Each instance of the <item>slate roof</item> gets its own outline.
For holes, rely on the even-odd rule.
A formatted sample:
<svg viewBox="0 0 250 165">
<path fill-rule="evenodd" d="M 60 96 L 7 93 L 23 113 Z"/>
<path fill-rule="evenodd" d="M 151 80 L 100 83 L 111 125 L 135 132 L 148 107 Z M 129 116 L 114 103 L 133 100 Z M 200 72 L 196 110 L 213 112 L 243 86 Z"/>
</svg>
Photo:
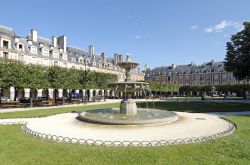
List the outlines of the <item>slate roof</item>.
<svg viewBox="0 0 250 165">
<path fill-rule="evenodd" d="M 52 42 L 50 39 L 48 39 L 38 36 L 37 41 L 38 42 L 33 42 L 29 40 L 30 36 L 25 37 L 19 36 L 16 35 L 16 34 L 11 28 L 5 27 L 0 26 L 0 36 L 3 35 L 6 37 L 7 36 L 12 41 L 11 44 L 12 49 L 16 49 L 15 38 L 19 38 L 19 43 L 22 43 L 24 46 L 24 52 L 29 53 L 30 51 L 30 49 L 29 48 L 33 45 L 37 47 L 37 52 L 38 52 L 37 56 L 42 56 L 42 50 L 40 44 L 43 44 L 44 47 L 47 47 L 51 52 Z M 67 46 L 67 52 L 66 52 L 68 56 L 68 61 L 72 61 L 73 57 L 75 59 L 75 63 L 79 63 L 78 59 L 80 58 L 87 59 L 90 63 L 91 64 L 96 63 L 96 67 L 102 66 L 104 63 L 103 59 L 102 61 L 101 59 L 101 55 L 96 53 L 95 54 L 95 60 L 94 62 L 94 57 L 90 57 L 88 52 L 80 48 L 77 48 L 73 46 Z M 112 67 L 116 67 L 118 66 L 114 66 L 114 62 L 113 58 L 109 57 L 106 56 L 106 64 L 110 64 Z M 51 54 L 50 53 L 50 57 L 45 57 L 48 58 L 53 58 Z M 60 50 L 57 48 L 53 48 L 53 50 Z M 30 46 L 29 42 L 32 42 L 32 45 L 31 44 Z"/>
<path fill-rule="evenodd" d="M 148 69 L 146 72 L 146 76 L 166 75 L 181 74 L 186 74 L 199 73 L 216 72 L 223 72 L 224 70 L 224 62 L 222 61 L 216 62 L 212 61 L 210 62 L 204 63 L 200 65 L 191 64 L 183 65 L 176 65 L 174 69 L 172 66 L 168 66 L 156 67 L 152 69 Z"/>
</svg>

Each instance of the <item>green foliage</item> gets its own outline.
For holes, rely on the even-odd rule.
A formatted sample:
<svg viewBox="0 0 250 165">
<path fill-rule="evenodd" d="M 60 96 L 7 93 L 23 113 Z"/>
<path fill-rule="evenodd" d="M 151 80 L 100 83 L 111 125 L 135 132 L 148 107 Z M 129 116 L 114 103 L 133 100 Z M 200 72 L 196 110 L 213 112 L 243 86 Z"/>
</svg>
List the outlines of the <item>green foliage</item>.
<svg viewBox="0 0 250 165">
<path fill-rule="evenodd" d="M 215 86 L 215 91 L 221 92 L 222 93 L 226 93 L 230 91 L 232 94 L 232 92 L 237 94 L 241 96 L 244 91 L 244 85 L 242 84 L 238 84 L 234 85 L 215 85 L 214 88 Z M 180 87 L 180 93 L 184 93 L 197 92 L 203 93 L 202 92 L 210 93 L 212 91 L 212 87 L 214 86 L 208 85 L 206 86 L 184 86 Z M 250 84 L 246 84 L 245 87 L 246 90 L 250 90 Z"/>
<path fill-rule="evenodd" d="M 5 59 L 1 58 L 0 61 L 0 88 L 8 88 L 12 86 L 20 88 L 30 88 L 31 90 L 40 89 L 52 88 L 57 89 L 76 89 L 93 88 L 106 89 L 109 82 L 117 81 L 117 75 L 112 74 L 95 72 L 87 70 L 88 71 L 84 71 L 71 68 L 72 69 L 63 68 L 55 66 L 51 67 L 46 67 L 38 65 L 26 65 L 23 63 L 18 61 Z"/>
<path fill-rule="evenodd" d="M 179 87 L 178 85 L 174 85 L 162 82 L 149 81 L 149 83 L 148 81 L 151 90 L 157 92 L 175 92 L 179 91 Z"/>
<path fill-rule="evenodd" d="M 233 73 L 233 74 L 238 80 L 242 80 L 249 79 L 250 77 L 250 22 L 245 22 L 244 25 L 244 29 L 234 35 L 232 35 L 231 40 L 230 42 L 227 42 L 227 52 L 225 60 L 226 61 L 225 65 L 225 69 L 228 71 L 234 72 Z"/>
</svg>

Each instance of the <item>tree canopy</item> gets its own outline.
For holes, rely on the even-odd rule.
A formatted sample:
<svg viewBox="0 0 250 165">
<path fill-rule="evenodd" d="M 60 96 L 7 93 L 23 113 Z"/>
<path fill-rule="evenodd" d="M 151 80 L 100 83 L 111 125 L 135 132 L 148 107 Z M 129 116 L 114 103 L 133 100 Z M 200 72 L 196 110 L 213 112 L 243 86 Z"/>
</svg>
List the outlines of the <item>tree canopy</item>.
<svg viewBox="0 0 250 165">
<path fill-rule="evenodd" d="M 227 42 L 226 49 L 227 51 L 225 59 L 225 69 L 228 71 L 233 72 L 233 75 L 239 80 L 248 80 L 250 77 L 250 22 L 245 22 L 244 24 L 243 22 L 244 28 L 244 29 L 234 35 L 232 35 L 231 40 L 230 42 Z"/>
<path fill-rule="evenodd" d="M 0 58 L 0 88 L 8 88 L 12 86 L 20 88 L 30 88 L 31 90 L 40 89 L 52 88 L 57 89 L 82 89 L 91 88 L 106 89 L 109 82 L 117 81 L 117 75 L 113 74 L 96 72 L 88 70 L 87 71 L 79 70 L 72 68 L 69 69 L 55 66 L 51 67 L 48 67 L 37 65 L 28 64 L 28 65 L 18 61 Z"/>
</svg>

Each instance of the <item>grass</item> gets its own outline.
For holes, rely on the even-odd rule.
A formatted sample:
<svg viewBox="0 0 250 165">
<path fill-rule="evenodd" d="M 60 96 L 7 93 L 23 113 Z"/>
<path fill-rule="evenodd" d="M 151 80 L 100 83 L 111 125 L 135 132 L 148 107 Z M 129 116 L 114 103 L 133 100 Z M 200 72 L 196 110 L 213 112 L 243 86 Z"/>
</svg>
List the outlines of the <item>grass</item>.
<svg viewBox="0 0 250 165">
<path fill-rule="evenodd" d="M 158 102 L 152 103 L 154 102 L 149 102 L 148 105 L 148 107 L 153 108 L 153 107 L 166 110 L 173 111 L 190 112 L 195 113 L 214 112 L 223 112 L 242 111 L 250 111 L 250 104 L 244 103 L 228 103 L 208 102 Z M 137 103 L 138 107 L 143 107 L 143 108 L 147 107 L 147 104 L 145 103 Z"/>
<path fill-rule="evenodd" d="M 34 165 L 44 164 L 48 165 L 53 164 L 53 165 L 70 164 L 103 164 L 101 165 L 110 164 L 156 164 L 250 164 L 250 117 L 235 117 L 229 117 L 229 119 L 236 123 L 238 127 L 237 131 L 232 135 L 212 141 L 194 144 L 186 144 L 161 147 L 127 147 L 104 147 L 59 143 L 35 137 L 23 132 L 20 125 L 0 126 L 0 164 L 7 165 Z"/>
<path fill-rule="evenodd" d="M 171 111 L 191 112 L 195 113 L 212 112 L 221 112 L 240 111 L 250 111 L 250 104 L 236 103 L 227 103 L 205 102 L 155 102 L 153 105 L 153 102 L 148 102 L 148 106 L 152 108 L 154 107 L 159 109 L 163 109 Z M 24 118 L 39 117 L 43 117 L 57 114 L 70 112 L 73 111 L 82 111 L 94 109 L 105 108 L 118 108 L 120 104 L 116 103 L 112 103 L 114 104 L 110 104 L 90 105 L 73 107 L 57 108 L 46 109 L 34 110 L 24 111 L 14 112 L 0 113 L 0 119 L 13 118 Z M 138 108 L 139 107 L 147 107 L 146 103 L 145 102 L 143 103 L 137 103 Z"/>
<path fill-rule="evenodd" d="M 26 111 L 10 112 L 4 113 L 0 113 L 0 119 L 13 118 L 24 118 L 39 117 L 43 117 L 57 114 L 70 112 L 73 111 L 82 111 L 94 109 L 105 108 L 116 108 L 120 105 L 118 103 L 115 103 L 111 104 L 106 104 L 92 105 L 78 106 L 70 107 L 58 108 L 44 109 L 32 110 Z"/>
</svg>

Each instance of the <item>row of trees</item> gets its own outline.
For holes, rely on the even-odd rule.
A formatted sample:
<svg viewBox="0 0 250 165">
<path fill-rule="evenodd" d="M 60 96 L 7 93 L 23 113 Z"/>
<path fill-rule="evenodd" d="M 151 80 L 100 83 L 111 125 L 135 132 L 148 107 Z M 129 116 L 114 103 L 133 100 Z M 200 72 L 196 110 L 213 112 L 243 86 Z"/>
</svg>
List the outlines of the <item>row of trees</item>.
<svg viewBox="0 0 250 165">
<path fill-rule="evenodd" d="M 149 81 L 149 83 L 148 81 L 151 91 L 156 92 L 162 93 L 160 92 L 166 93 L 173 92 L 177 92 L 179 91 L 179 87 L 178 85 L 174 85 L 162 82 Z"/>
<path fill-rule="evenodd" d="M 46 89 L 50 88 L 57 89 L 64 89 L 64 94 L 67 89 L 96 89 L 94 88 L 101 89 L 108 89 L 107 83 L 117 81 L 117 75 L 97 72 L 86 70 L 88 71 L 78 70 L 73 68 L 69 69 L 55 66 L 51 67 L 48 67 L 37 65 L 28 64 L 28 65 L 18 61 L 0 58 L 0 87 L 3 88 L 15 87 L 16 88 L 30 88 L 31 92 L 31 99 L 36 89 Z"/>
<path fill-rule="evenodd" d="M 244 96 L 244 92 L 245 92 L 244 88 L 244 84 L 239 84 L 235 85 L 217 85 L 213 86 L 209 85 L 203 86 L 184 86 L 180 87 L 179 92 L 182 93 L 190 94 L 192 92 L 194 94 L 195 94 L 199 93 L 200 95 L 205 92 L 208 94 L 212 94 L 213 90 L 219 93 L 226 94 L 228 94 L 228 92 L 232 93 L 236 93 L 238 97 L 239 96 Z M 250 90 L 250 84 L 245 85 L 245 87 L 246 90 Z"/>
</svg>

